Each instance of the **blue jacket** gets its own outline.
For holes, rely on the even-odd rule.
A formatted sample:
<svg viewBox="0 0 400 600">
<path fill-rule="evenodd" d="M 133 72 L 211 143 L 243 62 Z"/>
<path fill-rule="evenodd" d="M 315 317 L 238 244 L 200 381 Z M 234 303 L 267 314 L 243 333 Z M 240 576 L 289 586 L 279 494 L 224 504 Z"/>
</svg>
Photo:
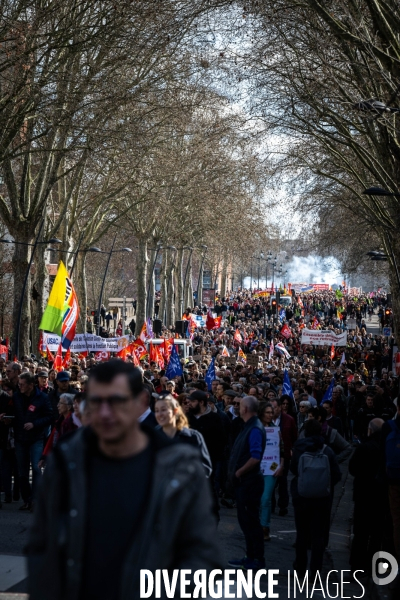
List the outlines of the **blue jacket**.
<svg viewBox="0 0 400 600">
<path fill-rule="evenodd" d="M 35 387 L 33 393 L 29 398 L 25 396 L 18 391 L 13 395 L 15 419 L 13 421 L 15 440 L 19 442 L 28 442 L 32 443 L 41 439 L 43 439 L 51 423 L 53 414 L 50 401 L 47 394 L 43 393 L 39 389 Z M 33 428 L 29 430 L 24 429 L 25 423 L 33 423 Z"/>
</svg>

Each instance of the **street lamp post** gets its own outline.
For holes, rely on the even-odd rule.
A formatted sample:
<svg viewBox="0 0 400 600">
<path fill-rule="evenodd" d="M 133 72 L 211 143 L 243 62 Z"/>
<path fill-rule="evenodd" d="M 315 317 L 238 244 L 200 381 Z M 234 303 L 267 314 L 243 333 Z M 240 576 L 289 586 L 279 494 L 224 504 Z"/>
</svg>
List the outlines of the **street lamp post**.
<svg viewBox="0 0 400 600">
<path fill-rule="evenodd" d="M 97 327 L 97 335 L 101 334 L 100 333 L 101 309 L 102 302 L 105 283 L 108 270 L 112 254 L 118 252 L 133 252 L 130 248 L 125 247 L 120 250 L 114 250 L 115 241 L 116 241 L 117 234 L 115 234 L 110 251 L 109 252 L 103 251 L 97 247 L 92 247 L 87 250 L 89 252 L 102 253 L 108 255 L 107 261 L 103 277 L 99 298 L 97 316 L 98 320 Z"/>
<path fill-rule="evenodd" d="M 62 240 L 55 238 L 51 238 L 50 240 L 40 241 L 39 240 L 44 224 L 44 219 L 42 219 L 36 238 L 33 244 L 21 242 L 16 242 L 12 240 L 7 240 L 1 239 L 0 242 L 5 243 L 10 243 L 18 245 L 26 245 L 32 247 L 31 255 L 26 272 L 20 298 L 17 321 L 15 344 L 15 354 L 19 359 L 20 335 L 20 330 L 21 326 L 23 302 L 24 300 L 27 284 L 33 262 L 34 254 L 37 246 L 41 244 L 50 244 L 48 243 L 57 244 L 62 243 Z"/>
</svg>

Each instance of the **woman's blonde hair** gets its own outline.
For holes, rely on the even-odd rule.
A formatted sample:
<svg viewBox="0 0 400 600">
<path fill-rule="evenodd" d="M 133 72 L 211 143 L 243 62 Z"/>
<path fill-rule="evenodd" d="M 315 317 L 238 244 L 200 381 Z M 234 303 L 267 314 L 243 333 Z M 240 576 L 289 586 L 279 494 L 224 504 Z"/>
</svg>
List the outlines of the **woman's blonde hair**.
<svg viewBox="0 0 400 600">
<path fill-rule="evenodd" d="M 188 428 L 189 426 L 188 420 L 183 412 L 181 407 L 176 399 L 170 394 L 158 397 L 157 402 L 162 401 L 166 402 L 169 407 L 174 411 L 176 420 L 176 427 L 179 432 L 184 428 Z"/>
</svg>

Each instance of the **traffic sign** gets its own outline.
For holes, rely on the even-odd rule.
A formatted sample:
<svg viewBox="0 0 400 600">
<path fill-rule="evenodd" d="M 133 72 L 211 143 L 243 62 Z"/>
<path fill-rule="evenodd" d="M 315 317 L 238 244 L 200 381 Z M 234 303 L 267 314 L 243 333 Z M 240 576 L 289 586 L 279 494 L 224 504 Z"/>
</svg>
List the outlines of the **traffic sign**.
<svg viewBox="0 0 400 600">
<path fill-rule="evenodd" d="M 383 335 L 387 337 L 391 337 L 392 333 L 391 327 L 383 327 Z"/>
</svg>

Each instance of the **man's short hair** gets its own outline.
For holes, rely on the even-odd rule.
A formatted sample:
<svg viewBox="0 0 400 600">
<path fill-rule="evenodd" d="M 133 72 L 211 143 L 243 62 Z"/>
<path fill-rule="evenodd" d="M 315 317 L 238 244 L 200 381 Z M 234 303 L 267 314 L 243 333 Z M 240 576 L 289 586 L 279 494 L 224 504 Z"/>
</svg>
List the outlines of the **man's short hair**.
<svg viewBox="0 0 400 600">
<path fill-rule="evenodd" d="M 314 436 L 321 435 L 322 428 L 320 422 L 315 419 L 310 419 L 312 420 L 307 420 L 304 424 L 304 433 L 305 437 L 309 437 Z"/>
<path fill-rule="evenodd" d="M 25 383 L 31 384 L 35 384 L 35 376 L 31 373 L 28 370 L 27 372 L 23 372 L 19 377 L 19 378 L 27 382 Z"/>
<path fill-rule="evenodd" d="M 242 397 L 242 402 L 246 405 L 250 412 L 254 413 L 254 414 L 258 413 L 259 407 L 259 402 L 257 398 L 253 396 L 249 395 Z"/>
<path fill-rule="evenodd" d="M 22 368 L 21 364 L 14 362 L 7 365 L 11 370 L 21 372 Z"/>
<path fill-rule="evenodd" d="M 131 393 L 134 397 L 141 393 L 144 388 L 144 384 L 141 370 L 140 370 L 131 363 L 124 362 L 118 359 L 114 359 L 109 361 L 100 363 L 93 367 L 89 372 L 88 382 L 93 381 L 107 384 L 111 383 L 116 376 L 120 375 L 124 375 L 127 377 Z"/>
</svg>

